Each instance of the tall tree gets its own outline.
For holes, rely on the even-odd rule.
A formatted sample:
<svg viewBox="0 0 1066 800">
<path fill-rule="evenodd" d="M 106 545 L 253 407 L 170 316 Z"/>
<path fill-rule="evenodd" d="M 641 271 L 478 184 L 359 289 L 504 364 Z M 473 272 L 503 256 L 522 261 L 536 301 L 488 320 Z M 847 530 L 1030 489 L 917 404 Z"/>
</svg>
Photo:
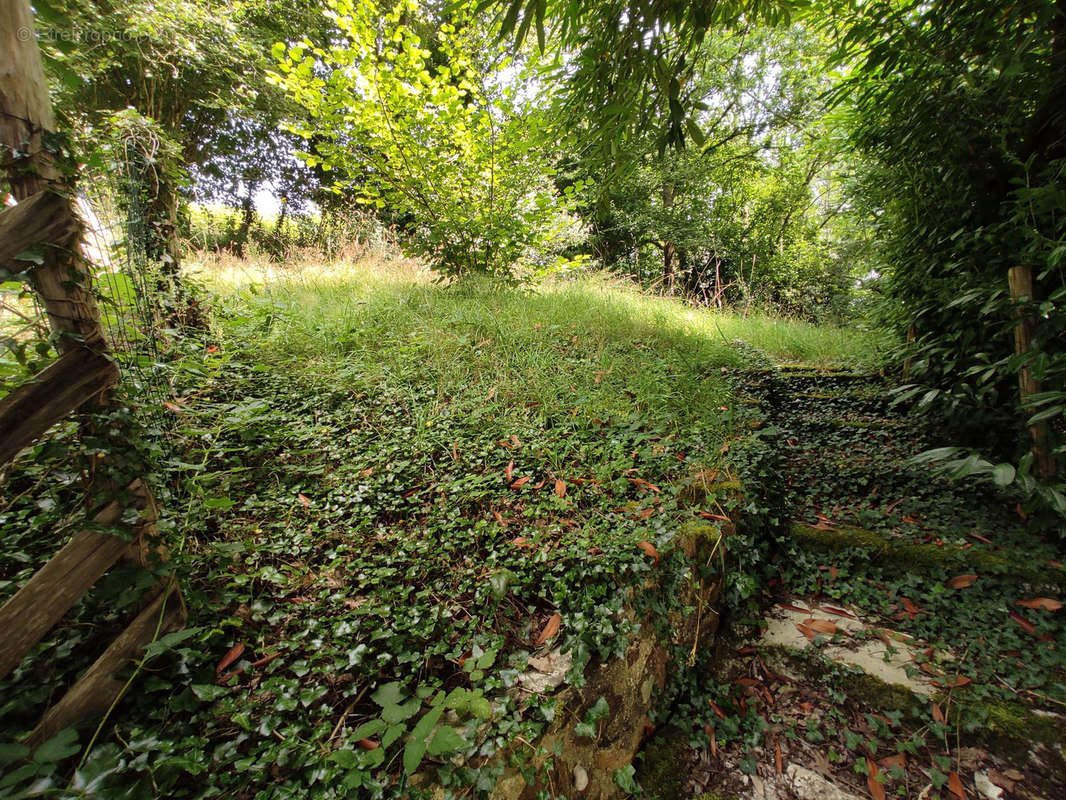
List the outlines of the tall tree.
<svg viewBox="0 0 1066 800">
<path fill-rule="evenodd" d="M 215 175 L 218 185 L 233 185 L 256 172 L 254 161 L 275 164 L 286 146 L 277 135 L 280 119 L 291 110 L 282 93 L 266 81 L 271 46 L 277 41 L 308 37 L 321 38 L 328 24 L 310 0 L 250 0 L 236 4 L 214 0 L 133 0 L 123 3 L 106 0 L 45 0 L 35 4 L 41 23 L 47 66 L 59 80 L 58 106 L 74 127 L 84 132 L 87 150 L 100 135 L 111 115 L 129 107 L 151 122 L 156 133 L 175 146 L 159 151 L 172 153 L 172 164 L 143 164 L 155 173 L 153 191 L 145 207 L 148 256 L 176 272 L 179 255 L 177 227 L 183 173 L 196 166 Z"/>
</svg>

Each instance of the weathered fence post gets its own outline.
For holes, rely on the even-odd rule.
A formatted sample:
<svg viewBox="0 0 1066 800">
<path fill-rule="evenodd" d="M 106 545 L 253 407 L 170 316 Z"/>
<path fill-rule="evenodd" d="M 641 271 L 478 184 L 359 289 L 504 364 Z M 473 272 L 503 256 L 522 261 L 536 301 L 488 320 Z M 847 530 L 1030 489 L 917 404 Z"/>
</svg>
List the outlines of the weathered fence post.
<svg viewBox="0 0 1066 800">
<path fill-rule="evenodd" d="M 76 408 L 106 393 L 118 380 L 118 369 L 107 353 L 107 341 L 88 271 L 79 247 L 83 231 L 72 201 L 73 182 L 45 146 L 46 134 L 54 130 L 55 124 L 28 0 L 0 0 L 0 161 L 18 204 L 0 211 L 0 264 L 15 272 L 28 271 L 28 279 L 46 313 L 60 358 L 0 400 L 0 464 L 4 464 Z M 144 561 L 150 552 L 147 541 L 155 537 L 155 509 L 151 492 L 139 479 L 125 487 L 112 487 L 118 497 L 97 513 L 95 523 L 115 524 L 129 507 L 142 511 L 133 541 L 87 528 L 76 535 L 0 609 L 0 678 L 8 674 L 95 581 L 121 557 Z M 109 709 L 127 685 L 115 677 L 156 636 L 183 625 L 186 611 L 174 578 L 167 577 L 145 598 L 143 610 L 68 692 L 46 714 L 29 739 L 35 744 L 84 716 Z M 18 257 L 32 253 L 32 269 Z"/>
<path fill-rule="evenodd" d="M 1034 457 L 1034 470 L 1037 476 L 1045 479 L 1054 476 L 1056 469 L 1055 459 L 1052 453 L 1048 425 L 1046 421 L 1042 421 L 1028 427 L 1032 442 L 1032 450 Z M 1023 265 L 1010 268 L 1008 272 L 1009 287 L 1012 300 L 1017 304 L 1024 300 L 1030 302 L 1034 300 L 1034 289 L 1032 271 L 1030 266 Z M 1014 329 L 1015 353 L 1020 356 L 1030 351 L 1034 324 L 1031 311 L 1021 306 L 1017 312 L 1017 321 Z M 1029 397 L 1041 392 L 1041 383 L 1033 377 L 1031 369 L 1026 365 L 1019 370 L 1018 377 L 1021 402 L 1023 407 Z M 1028 416 L 1030 412 L 1022 410 Z"/>
</svg>

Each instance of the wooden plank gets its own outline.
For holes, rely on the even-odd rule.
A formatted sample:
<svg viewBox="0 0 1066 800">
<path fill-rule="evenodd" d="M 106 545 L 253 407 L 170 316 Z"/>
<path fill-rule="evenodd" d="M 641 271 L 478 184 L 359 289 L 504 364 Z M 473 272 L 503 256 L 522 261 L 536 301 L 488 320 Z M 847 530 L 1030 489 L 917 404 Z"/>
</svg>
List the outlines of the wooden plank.
<svg viewBox="0 0 1066 800">
<path fill-rule="evenodd" d="M 6 463 L 55 424 L 81 405 L 115 384 L 119 374 L 115 363 L 102 354 L 83 348 L 65 352 L 58 360 L 0 400 L 0 464 Z"/>
<path fill-rule="evenodd" d="M 52 156 L 42 146 L 42 134 L 56 127 L 35 33 L 33 17 L 28 0 L 0 0 L 0 162 L 5 170 L 15 198 L 21 202 L 47 189 L 57 193 L 69 193 L 71 180 L 57 168 Z M 31 270 L 31 283 L 41 299 L 53 331 L 60 335 L 57 345 L 61 351 L 72 349 L 82 343 L 93 346 L 105 341 L 98 308 L 90 287 L 90 276 L 75 247 L 50 248 L 44 252 L 44 263 Z M 67 216 L 80 228 L 80 224 L 67 199 Z"/>
<path fill-rule="evenodd" d="M 1028 427 L 1032 443 L 1034 473 L 1039 477 L 1045 479 L 1053 477 L 1056 472 L 1056 461 L 1052 451 L 1048 423 L 1044 421 Z M 1008 272 L 1008 282 L 1012 299 L 1017 303 L 1024 298 L 1030 302 L 1034 301 L 1034 287 L 1031 267 L 1024 265 L 1010 268 Z M 1017 323 L 1014 330 L 1016 355 L 1022 355 L 1030 351 L 1034 324 L 1031 312 L 1019 307 Z M 1033 377 L 1031 369 L 1026 366 L 1019 370 L 1018 377 L 1021 402 L 1023 406 L 1029 397 L 1041 391 L 1041 383 Z M 1023 413 L 1028 417 L 1032 414 L 1031 410 L 1022 408 Z"/>
<path fill-rule="evenodd" d="M 76 221 L 71 217 L 69 201 L 65 198 L 49 192 L 40 192 L 14 206 L 0 210 L 0 267 L 17 273 L 32 265 L 26 262 L 16 262 L 15 258 L 25 251 L 44 245 L 53 245 L 70 249 L 72 240 L 80 229 Z"/>
<path fill-rule="evenodd" d="M 33 576 L 0 610 L 0 678 L 4 677 L 19 664 L 28 651 L 50 630 L 97 579 L 130 550 L 131 543 L 119 536 L 83 529 L 74 534 L 68 543 Z M 121 518 L 124 508 L 118 501 L 113 501 L 95 516 L 94 522 L 104 525 L 114 524 Z M 136 480 L 128 487 L 135 497 L 143 497 L 143 484 Z"/>
<path fill-rule="evenodd" d="M 122 695 L 126 687 L 126 681 L 121 674 L 149 643 L 164 634 L 182 628 L 186 619 L 186 611 L 176 580 L 170 579 L 154 599 L 114 641 L 58 703 L 48 710 L 26 741 L 32 749 L 81 719 L 105 713 Z"/>
</svg>

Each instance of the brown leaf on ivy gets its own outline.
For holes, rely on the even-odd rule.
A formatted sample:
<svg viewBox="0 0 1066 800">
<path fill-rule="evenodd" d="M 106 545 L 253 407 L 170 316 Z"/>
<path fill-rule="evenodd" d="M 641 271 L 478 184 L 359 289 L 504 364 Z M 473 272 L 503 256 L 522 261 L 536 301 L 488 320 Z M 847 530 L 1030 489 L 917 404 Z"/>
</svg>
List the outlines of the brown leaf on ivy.
<svg viewBox="0 0 1066 800">
<path fill-rule="evenodd" d="M 835 529 L 835 523 L 828 518 L 825 514 L 818 512 L 817 515 L 817 523 L 811 527 L 816 530 L 828 531 Z"/>
<path fill-rule="evenodd" d="M 649 490 L 657 494 L 661 494 L 661 489 L 657 486 L 647 481 L 640 478 L 631 478 L 630 481 L 635 485 L 642 489 Z"/>
<path fill-rule="evenodd" d="M 307 497 L 299 492 L 298 497 L 299 502 L 306 508 L 309 508 L 311 504 L 311 500 Z"/>
<path fill-rule="evenodd" d="M 505 470 L 505 481 L 509 483 L 513 481 L 513 475 L 514 461 L 510 460 Z"/>
<path fill-rule="evenodd" d="M 245 652 L 246 646 L 243 642 L 239 642 L 233 645 L 221 659 L 216 667 L 216 675 L 220 674 L 228 667 L 232 664 Z"/>
<path fill-rule="evenodd" d="M 875 800 L 886 800 L 886 792 L 883 784 L 875 779 L 880 774 L 877 765 L 871 758 L 866 757 L 867 773 L 867 784 L 871 797 Z"/>
<path fill-rule="evenodd" d="M 567 487 L 565 482 L 560 479 L 556 479 L 554 487 L 554 491 L 556 496 L 561 498 L 565 497 L 567 491 Z"/>
<path fill-rule="evenodd" d="M 714 713 L 720 718 L 724 720 L 728 717 L 723 710 L 712 700 L 708 700 L 709 706 Z"/>
<path fill-rule="evenodd" d="M 940 706 L 936 702 L 932 702 L 932 715 L 935 722 L 941 723 L 945 723 L 945 716 Z"/>
<path fill-rule="evenodd" d="M 956 772 L 950 772 L 948 776 L 948 790 L 959 800 L 967 800 L 967 796 L 961 780 L 959 776 Z"/>
<path fill-rule="evenodd" d="M 252 663 L 250 667 L 259 668 L 281 657 L 282 653 L 274 653 L 263 657 Z"/>
<path fill-rule="evenodd" d="M 492 511 L 493 515 L 496 521 L 501 527 L 506 528 L 507 524 L 499 511 Z"/>
<path fill-rule="evenodd" d="M 972 680 L 968 677 L 960 675 L 956 675 L 954 679 L 950 679 L 942 683 L 945 688 L 958 688 L 972 683 Z"/>
<path fill-rule="evenodd" d="M 696 513 L 700 518 L 718 521 L 731 522 L 729 517 L 722 515 L 704 511 L 700 511 Z"/>
<path fill-rule="evenodd" d="M 1017 601 L 1017 605 L 1031 609 L 1042 609 L 1051 612 L 1058 611 L 1063 607 L 1063 603 L 1056 599 L 1044 597 L 1038 597 L 1030 599 Z"/>
<path fill-rule="evenodd" d="M 526 537 L 520 537 L 522 536 L 514 538 L 511 543 L 518 548 L 523 549 L 531 549 L 532 545 Z"/>
<path fill-rule="evenodd" d="M 1035 626 L 1020 614 L 1012 611 L 1010 614 L 1011 619 L 1017 623 L 1026 633 L 1033 634 L 1035 633 Z"/>
<path fill-rule="evenodd" d="M 978 575 L 974 574 L 963 574 L 951 578 L 948 582 L 949 586 L 954 589 L 962 589 L 973 585 L 978 579 Z"/>
<path fill-rule="evenodd" d="M 653 563 L 657 563 L 659 561 L 660 557 L 658 552 L 654 545 L 646 540 L 643 540 L 637 544 L 638 546 L 645 554 L 654 559 Z"/>
<path fill-rule="evenodd" d="M 510 489 L 518 489 L 525 485 L 530 480 L 530 476 L 526 476 L 513 481 L 510 485 Z"/>
<path fill-rule="evenodd" d="M 918 614 L 923 613 L 921 609 L 914 604 L 909 598 L 901 597 L 900 600 L 903 607 L 903 611 L 902 613 L 908 616 L 913 620 Z"/>
<path fill-rule="evenodd" d="M 542 489 L 545 484 L 546 481 L 542 479 L 541 481 L 531 487 L 532 489 L 537 490 Z"/>
<path fill-rule="evenodd" d="M 374 471 L 374 467 L 367 467 L 357 473 L 363 477 L 368 477 L 372 475 Z"/>
<path fill-rule="evenodd" d="M 541 645 L 556 635 L 560 629 L 561 621 L 561 615 L 555 612 L 548 620 L 540 632 L 535 642 L 536 645 Z"/>
<path fill-rule="evenodd" d="M 378 749 L 379 743 L 373 740 L 364 738 L 357 742 L 358 746 L 366 750 L 373 750 Z"/>
</svg>

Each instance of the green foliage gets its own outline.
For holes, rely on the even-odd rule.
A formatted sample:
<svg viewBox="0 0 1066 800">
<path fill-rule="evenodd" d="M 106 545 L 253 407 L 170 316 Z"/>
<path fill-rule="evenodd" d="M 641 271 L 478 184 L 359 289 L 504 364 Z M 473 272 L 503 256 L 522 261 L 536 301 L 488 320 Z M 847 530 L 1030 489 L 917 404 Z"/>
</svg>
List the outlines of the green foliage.
<svg viewBox="0 0 1066 800">
<path fill-rule="evenodd" d="M 840 58 L 853 65 L 852 77 L 840 85 L 837 96 L 849 111 L 853 142 L 866 161 L 859 184 L 861 202 L 877 217 L 885 317 L 902 332 L 912 325 L 913 341 L 907 349 L 913 392 L 922 398 L 918 409 L 944 413 L 956 431 L 955 444 L 981 451 L 988 462 L 1014 464 L 1021 485 L 1045 508 L 1063 507 L 1061 477 L 1040 487 L 1030 478 L 1025 423 L 1039 408 L 1058 432 L 1052 444 L 1063 475 L 1062 415 L 1066 373 L 1063 255 L 1066 251 L 1063 182 L 1066 159 L 1066 118 L 1060 101 L 1066 54 L 1061 45 L 1065 11 L 1060 3 L 1030 0 L 993 14 L 980 2 L 877 4 L 861 6 L 843 17 Z M 1007 269 L 1022 264 L 1033 267 L 1036 296 L 1019 308 L 1007 298 Z M 1012 331 L 1018 311 L 1031 310 L 1037 325 L 1030 352 L 1014 356 Z M 1015 378 L 1024 367 L 1044 382 L 1044 393 L 1032 408 L 1020 409 Z"/>
<path fill-rule="evenodd" d="M 706 3 L 677 0 L 634 3 L 618 0 L 579 3 L 562 0 L 484 0 L 481 6 L 496 8 L 501 24 L 501 34 L 520 46 L 530 31 L 536 31 L 539 48 L 557 50 L 564 58 L 560 109 L 565 117 L 579 122 L 603 166 L 610 168 L 640 152 L 631 146 L 652 132 L 659 152 L 672 145 L 683 146 L 689 138 L 700 146 L 703 136 L 701 121 L 693 114 L 701 98 L 693 90 L 695 54 L 702 44 L 724 29 L 742 29 L 747 25 L 788 23 L 793 13 L 807 3 L 793 0 L 758 1 L 740 0 Z"/>
<path fill-rule="evenodd" d="M 387 10 L 368 0 L 339 0 L 331 5 L 333 19 L 345 38 L 330 48 L 315 47 L 307 41 L 288 47 L 280 43 L 273 49 L 281 70 L 275 78 L 311 117 L 293 128 L 314 143 L 306 163 L 341 172 L 337 192 L 356 191 L 365 202 L 406 215 L 410 249 L 449 275 L 481 273 L 509 276 L 522 264 L 541 268 L 553 265 L 552 255 L 574 224 L 550 182 L 552 171 L 545 153 L 546 119 L 513 76 L 522 71 L 479 27 L 468 6 L 452 6 L 431 40 L 424 40 L 410 19 L 420 13 L 417 4 L 404 1 Z"/>
</svg>

